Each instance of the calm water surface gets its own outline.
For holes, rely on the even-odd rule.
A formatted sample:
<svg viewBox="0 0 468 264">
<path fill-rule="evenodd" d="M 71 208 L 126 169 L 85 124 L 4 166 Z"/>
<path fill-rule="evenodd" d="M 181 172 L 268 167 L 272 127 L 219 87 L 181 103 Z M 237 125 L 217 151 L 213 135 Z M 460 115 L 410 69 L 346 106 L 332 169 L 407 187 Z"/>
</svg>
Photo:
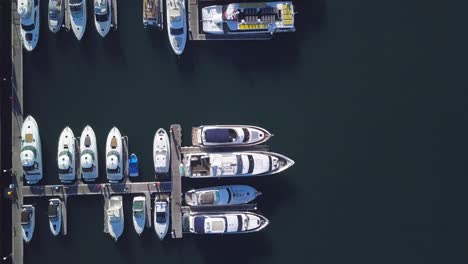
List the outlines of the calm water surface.
<svg viewBox="0 0 468 264">
<path fill-rule="evenodd" d="M 467 59 L 466 8 L 439 1 L 414 2 L 397 0 L 386 3 L 375 1 L 314 0 L 297 1 L 297 33 L 278 36 L 271 42 L 189 42 L 182 58 L 176 58 L 170 49 L 165 32 L 144 30 L 141 21 L 141 1 L 119 1 L 119 30 L 102 40 L 95 31 L 91 18 L 81 44 L 71 34 L 63 31 L 56 36 L 47 31 L 46 15 L 47 1 L 41 1 L 42 15 L 40 43 L 35 52 L 24 56 L 25 96 L 25 113 L 34 115 L 40 126 L 46 175 L 43 182 L 50 184 L 59 183 L 55 165 L 57 142 L 61 130 L 68 124 L 78 136 L 88 123 L 96 131 L 101 159 L 104 154 L 104 141 L 111 126 L 117 126 L 129 139 L 131 150 L 139 155 L 144 180 L 152 180 L 152 139 L 158 127 L 168 128 L 171 123 L 182 123 L 184 143 L 189 145 L 191 127 L 202 124 L 231 123 L 254 124 L 268 129 L 276 135 L 270 142 L 271 149 L 295 159 L 296 165 L 282 174 L 264 178 L 218 181 L 183 181 L 184 189 L 215 184 L 235 183 L 252 185 L 264 193 L 258 202 L 259 211 L 271 220 L 271 224 L 264 232 L 244 236 L 204 237 L 187 236 L 184 240 L 159 242 L 153 230 L 146 230 L 141 238 L 134 232 L 130 216 L 130 196 L 126 201 L 126 230 L 116 245 L 103 231 L 103 204 L 99 197 L 71 198 L 69 209 L 69 235 L 65 238 L 53 238 L 48 229 L 45 200 L 32 201 L 39 207 L 38 220 L 33 242 L 25 247 L 26 263 L 191 263 L 466 263 L 468 259 L 468 216 L 466 206 L 468 127 L 466 64 Z"/>
</svg>

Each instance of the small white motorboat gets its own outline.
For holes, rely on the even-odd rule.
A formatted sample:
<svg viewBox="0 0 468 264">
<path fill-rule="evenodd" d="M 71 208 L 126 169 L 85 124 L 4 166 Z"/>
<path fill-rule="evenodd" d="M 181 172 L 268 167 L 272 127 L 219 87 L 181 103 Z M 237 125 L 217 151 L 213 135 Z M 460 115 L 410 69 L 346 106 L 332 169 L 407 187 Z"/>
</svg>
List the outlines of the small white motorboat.
<svg viewBox="0 0 468 264">
<path fill-rule="evenodd" d="M 228 185 L 224 186 L 220 186 L 198 189 L 191 190 L 185 193 L 185 200 L 187 204 L 191 206 L 222 205 L 227 205 L 244 204 L 254 200 L 261 193 L 252 187 L 245 185 Z"/>
<path fill-rule="evenodd" d="M 231 146 L 250 146 L 265 143 L 273 135 L 266 130 L 260 127 L 243 125 L 214 125 L 210 126 L 203 126 L 192 128 L 192 143 L 196 146 L 212 147 Z"/>
<path fill-rule="evenodd" d="M 133 223 L 135 230 L 139 236 L 140 235 L 144 230 L 146 222 L 146 200 L 145 196 L 136 196 L 138 197 L 134 197 L 132 206 L 133 218 Z"/>
<path fill-rule="evenodd" d="M 265 228 L 270 223 L 264 216 L 249 212 L 218 212 L 216 213 L 192 213 L 188 215 L 189 231 L 196 234 L 236 234 L 257 232 Z"/>
<path fill-rule="evenodd" d="M 154 214 L 154 225 L 155 231 L 158 236 L 160 240 L 163 240 L 166 235 L 168 231 L 169 225 L 169 208 L 167 200 L 155 199 Z"/>
<path fill-rule="evenodd" d="M 20 18 L 21 29 L 20 30 L 21 38 L 24 48 L 28 51 L 32 51 L 37 45 L 39 37 L 40 27 L 40 0 L 18 0 L 17 7 L 17 11 Z"/>
<path fill-rule="evenodd" d="M 75 138 L 72 130 L 68 126 L 62 132 L 59 139 L 58 148 L 58 153 L 57 157 L 59 177 L 62 183 L 71 183 L 75 180 L 76 176 L 75 145 Z"/>
<path fill-rule="evenodd" d="M 31 205 L 23 205 L 21 208 L 21 216 L 22 236 L 24 241 L 28 243 L 29 242 L 30 242 L 33 236 L 35 227 L 35 208 Z"/>
<path fill-rule="evenodd" d="M 153 146 L 153 156 L 155 172 L 158 173 L 168 173 L 170 166 L 170 144 L 168 135 L 164 129 L 160 128 L 157 131 L 154 137 Z"/>
<path fill-rule="evenodd" d="M 122 142 L 122 137 L 120 132 L 117 127 L 113 127 L 109 133 L 106 142 L 106 165 L 107 179 L 112 183 L 116 183 L 122 180 L 124 176 L 123 171 L 123 162 L 122 149 L 123 151 Z"/>
<path fill-rule="evenodd" d="M 168 31 L 168 35 L 171 46 L 176 55 L 181 55 L 183 52 L 186 45 L 187 35 L 186 11 L 185 4 L 185 0 L 166 0 L 166 15 Z"/>
<path fill-rule="evenodd" d="M 110 202 L 109 207 L 107 211 L 107 218 L 108 228 L 109 234 L 113 237 L 115 242 L 117 242 L 118 238 L 122 235 L 124 228 L 124 222 L 123 205 L 122 196 L 111 196 L 110 199 L 109 204 Z"/>
<path fill-rule="evenodd" d="M 60 231 L 61 231 L 62 215 L 62 203 L 60 199 L 55 198 L 49 200 L 48 212 L 49 224 L 50 229 L 53 235 L 55 236 L 59 235 Z"/>
<path fill-rule="evenodd" d="M 72 30 L 74 34 L 78 40 L 81 40 L 85 32 L 87 20 L 87 17 L 86 0 L 67 0 L 69 1 L 69 5 L 70 13 L 69 11 Z"/>
<path fill-rule="evenodd" d="M 42 156 L 41 141 L 38 126 L 35 120 L 32 116 L 28 116 L 24 121 L 22 126 L 21 133 L 21 152 L 20 157 L 24 175 L 25 179 L 28 184 L 36 184 L 43 178 Z"/>
<path fill-rule="evenodd" d="M 80 138 L 80 162 L 82 175 L 82 179 L 87 182 L 92 182 L 96 180 L 98 176 L 98 160 L 97 143 L 95 134 L 93 130 L 90 126 L 86 126 L 83 131 Z"/>
<path fill-rule="evenodd" d="M 65 5 L 64 0 L 49 0 L 48 9 L 48 22 L 49 30 L 53 33 L 55 33 L 59 32 L 62 26 L 64 18 L 65 9 Z"/>
<path fill-rule="evenodd" d="M 105 37 L 108 33 L 109 32 L 111 27 L 112 7 L 112 1 L 110 0 L 94 0 L 94 8 L 95 26 L 97 31 L 101 37 Z"/>
</svg>

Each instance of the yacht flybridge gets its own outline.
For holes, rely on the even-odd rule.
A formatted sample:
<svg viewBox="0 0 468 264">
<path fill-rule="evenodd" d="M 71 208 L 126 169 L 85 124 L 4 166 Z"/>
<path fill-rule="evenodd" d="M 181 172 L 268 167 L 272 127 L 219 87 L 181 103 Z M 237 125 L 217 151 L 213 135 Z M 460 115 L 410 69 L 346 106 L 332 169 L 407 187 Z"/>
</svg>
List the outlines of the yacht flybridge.
<svg viewBox="0 0 468 264">
<path fill-rule="evenodd" d="M 188 215 L 189 231 L 196 234 L 234 234 L 258 232 L 267 226 L 269 222 L 266 218 L 261 215 L 249 212 L 222 212 L 218 213 L 193 213 Z"/>
<path fill-rule="evenodd" d="M 48 23 L 49 29 L 52 33 L 56 33 L 59 32 L 62 26 L 64 18 L 65 8 L 65 0 L 49 0 L 48 9 Z"/>
<path fill-rule="evenodd" d="M 24 121 L 21 131 L 21 149 L 20 158 L 22 166 L 25 179 L 28 184 L 36 184 L 43 178 L 42 156 L 41 141 L 38 126 L 35 120 L 32 116 L 28 116 Z"/>
<path fill-rule="evenodd" d="M 168 35 L 171 46 L 176 55 L 181 55 L 183 52 L 186 44 L 187 34 L 186 9 L 184 0 L 166 0 L 166 7 L 167 27 Z"/>
<path fill-rule="evenodd" d="M 57 162 L 59 177 L 62 183 L 72 183 L 75 179 L 76 175 L 75 146 L 75 138 L 72 130 L 67 126 L 62 132 L 59 139 L 57 159 Z"/>
<path fill-rule="evenodd" d="M 292 166 L 294 161 L 282 155 L 276 153 L 260 151 L 253 151 L 249 152 L 240 152 L 198 153 L 191 153 L 184 156 L 183 162 L 186 176 L 193 178 L 224 177 L 251 176 L 260 176 L 274 174 L 281 172 Z"/>
<path fill-rule="evenodd" d="M 92 182 L 96 180 L 98 176 L 98 160 L 97 143 L 95 134 L 93 130 L 90 126 L 86 126 L 83 131 L 80 138 L 80 156 L 81 156 L 80 160 L 82 175 L 83 180 L 87 182 Z"/>
<path fill-rule="evenodd" d="M 192 129 L 192 143 L 195 145 L 207 147 L 226 146 L 250 146 L 265 143 L 272 135 L 266 130 L 262 128 L 254 126 L 232 125 L 214 125 L 210 126 L 201 126 Z"/>
<path fill-rule="evenodd" d="M 40 23 L 40 15 L 39 11 L 40 1 L 38 0 L 18 0 L 17 9 L 18 14 L 20 18 L 21 30 L 20 29 L 21 38 L 24 48 L 28 51 L 32 51 L 37 45 L 39 37 Z"/>
<path fill-rule="evenodd" d="M 70 19 L 72 30 L 78 40 L 81 40 L 84 34 L 86 27 L 87 18 L 86 11 L 86 0 L 68 0 L 69 2 L 70 15 Z"/>
<path fill-rule="evenodd" d="M 95 26 L 97 31 L 101 37 L 105 37 L 108 33 L 110 31 L 111 25 L 112 8 L 112 4 L 111 0 L 94 0 L 94 14 Z"/>
<path fill-rule="evenodd" d="M 107 138 L 106 145 L 106 167 L 107 177 L 110 182 L 115 183 L 121 181 L 123 178 L 123 160 L 122 149 L 123 151 L 122 142 L 122 137 L 120 132 L 117 127 L 113 127 L 109 133 Z"/>
<path fill-rule="evenodd" d="M 288 1 L 279 1 L 277 2 L 241 3 L 233 3 L 226 5 L 215 5 L 202 8 L 202 19 L 203 31 L 208 34 L 240 34 L 267 33 L 272 34 L 278 32 L 295 32 L 294 19 L 294 8 L 292 2 Z"/>
</svg>

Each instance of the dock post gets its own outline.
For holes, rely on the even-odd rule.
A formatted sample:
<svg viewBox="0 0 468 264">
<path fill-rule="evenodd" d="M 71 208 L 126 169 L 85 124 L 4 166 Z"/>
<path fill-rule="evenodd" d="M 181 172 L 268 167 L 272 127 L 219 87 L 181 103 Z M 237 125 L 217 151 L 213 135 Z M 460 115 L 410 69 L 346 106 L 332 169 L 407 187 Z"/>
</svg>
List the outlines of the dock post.
<svg viewBox="0 0 468 264">
<path fill-rule="evenodd" d="M 172 231 L 171 233 L 173 238 L 182 238 L 182 215 L 181 210 L 182 198 L 181 181 L 181 177 L 179 169 L 181 162 L 181 129 L 180 125 L 176 124 L 170 126 L 170 136 L 171 158 L 171 180 L 172 184 L 171 201 L 171 213 Z"/>
<path fill-rule="evenodd" d="M 112 16 L 111 21 L 112 27 L 114 31 L 117 31 L 118 26 L 118 22 L 117 18 L 118 16 L 117 9 L 118 11 L 117 4 L 117 0 L 112 0 Z"/>
<path fill-rule="evenodd" d="M 67 208 L 68 202 L 67 195 L 65 194 L 62 199 L 62 211 L 61 209 L 62 215 L 62 231 L 61 229 L 62 235 L 66 236 L 67 234 Z"/>
</svg>

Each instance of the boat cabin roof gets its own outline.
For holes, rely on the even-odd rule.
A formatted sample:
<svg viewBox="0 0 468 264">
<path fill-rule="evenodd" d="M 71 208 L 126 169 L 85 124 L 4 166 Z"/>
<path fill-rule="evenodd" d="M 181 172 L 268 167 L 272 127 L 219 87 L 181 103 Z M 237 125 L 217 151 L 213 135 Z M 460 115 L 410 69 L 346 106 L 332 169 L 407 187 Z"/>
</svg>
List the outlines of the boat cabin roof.
<svg viewBox="0 0 468 264">
<path fill-rule="evenodd" d="M 199 195 L 199 203 L 203 205 L 214 204 L 219 198 L 219 193 L 216 191 L 207 191 L 209 192 L 204 192 Z"/>
<path fill-rule="evenodd" d="M 32 212 L 28 209 L 23 209 L 23 211 L 21 211 L 21 223 L 22 225 L 26 225 L 30 223 L 31 215 L 32 217 Z"/>
<path fill-rule="evenodd" d="M 58 216 L 58 204 L 49 204 L 48 210 L 48 214 L 49 218 L 54 218 Z"/>
</svg>

